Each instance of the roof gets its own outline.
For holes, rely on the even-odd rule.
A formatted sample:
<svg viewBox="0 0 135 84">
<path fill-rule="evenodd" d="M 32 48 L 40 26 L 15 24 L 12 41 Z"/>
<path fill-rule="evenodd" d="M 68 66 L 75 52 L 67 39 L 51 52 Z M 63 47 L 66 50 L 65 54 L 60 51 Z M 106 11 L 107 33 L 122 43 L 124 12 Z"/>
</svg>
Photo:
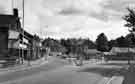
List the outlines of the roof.
<svg viewBox="0 0 135 84">
<path fill-rule="evenodd" d="M 30 40 L 33 39 L 33 35 L 29 33 L 25 30 L 22 28 L 21 29 L 21 35 L 22 37 L 24 31 L 24 37 Z"/>
<path fill-rule="evenodd" d="M 5 14 L 6 15 L 2 14 L 4 15 L 0 14 L 0 26 L 1 28 L 6 27 L 8 27 L 10 30 L 14 30 L 19 31 L 19 30 L 21 27 L 21 25 L 19 17 L 17 17 L 13 15 L 9 15 Z"/>
<path fill-rule="evenodd" d="M 0 14 L 0 25 L 6 25 L 11 24 L 15 24 L 18 17 L 17 17 L 13 15 L 6 15 L 2 14 L 4 15 Z"/>
<path fill-rule="evenodd" d="M 103 52 L 104 55 L 115 55 L 115 53 L 109 52 Z"/>
<path fill-rule="evenodd" d="M 92 54 L 100 53 L 101 52 L 96 49 L 89 49 L 88 48 L 87 53 Z"/>
<path fill-rule="evenodd" d="M 122 47 L 113 47 L 110 52 L 115 53 L 124 53 L 131 52 L 135 53 L 135 48 Z"/>
</svg>

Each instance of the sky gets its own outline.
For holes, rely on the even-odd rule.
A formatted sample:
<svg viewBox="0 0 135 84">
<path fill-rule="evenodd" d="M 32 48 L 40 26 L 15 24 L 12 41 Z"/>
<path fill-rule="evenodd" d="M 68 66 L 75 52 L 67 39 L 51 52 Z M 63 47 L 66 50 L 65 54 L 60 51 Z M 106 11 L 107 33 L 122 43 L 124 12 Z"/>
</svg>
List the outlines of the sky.
<svg viewBox="0 0 135 84">
<path fill-rule="evenodd" d="M 135 2 L 135 0 L 25 0 L 25 14 L 24 12 L 25 17 L 24 22 L 25 20 L 25 25 L 24 29 L 33 34 L 37 34 L 42 37 L 44 38 L 46 37 L 50 37 L 58 39 L 63 38 L 89 38 L 94 41 L 100 33 L 105 33 L 109 40 L 114 39 L 120 36 L 125 35 L 128 33 L 128 28 L 124 27 L 125 22 L 122 18 L 127 12 L 126 7 L 130 7 L 134 8 Z M 0 0 L 0 13 L 9 14 L 13 13 L 12 12 L 12 7 L 17 7 L 19 10 L 20 18 L 22 18 L 22 0 L 4 0 Z M 13 1 L 14 6 L 13 4 L 12 6 L 12 1 Z"/>
</svg>

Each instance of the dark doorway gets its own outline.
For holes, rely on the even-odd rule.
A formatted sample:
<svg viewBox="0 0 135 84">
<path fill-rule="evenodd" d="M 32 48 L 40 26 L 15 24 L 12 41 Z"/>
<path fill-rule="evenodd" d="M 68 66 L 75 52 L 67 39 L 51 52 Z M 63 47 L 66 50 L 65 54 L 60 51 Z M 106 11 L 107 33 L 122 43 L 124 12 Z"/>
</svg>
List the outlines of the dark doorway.
<svg viewBox="0 0 135 84">
<path fill-rule="evenodd" d="M 0 59 L 1 59 L 6 56 L 8 56 L 8 27 L 0 27 Z"/>
</svg>

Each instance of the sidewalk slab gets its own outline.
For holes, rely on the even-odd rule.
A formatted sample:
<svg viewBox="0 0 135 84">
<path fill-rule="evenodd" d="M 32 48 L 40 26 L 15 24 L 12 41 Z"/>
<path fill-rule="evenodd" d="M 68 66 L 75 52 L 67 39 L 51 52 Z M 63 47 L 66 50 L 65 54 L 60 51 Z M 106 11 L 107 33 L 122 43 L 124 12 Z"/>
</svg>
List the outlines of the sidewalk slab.
<svg viewBox="0 0 135 84">
<path fill-rule="evenodd" d="M 130 65 L 128 68 L 127 72 L 125 72 L 123 76 L 118 76 L 113 79 L 110 83 L 111 84 L 135 84 L 135 69 L 134 65 Z"/>
<path fill-rule="evenodd" d="M 36 67 L 38 67 L 44 64 L 48 63 L 48 61 L 45 61 L 44 59 L 40 59 L 36 61 L 31 61 L 30 64 L 30 66 L 26 60 L 24 63 L 25 64 L 18 64 L 12 67 L 5 68 L 1 68 L 0 70 L 0 74 L 4 74 L 5 73 L 19 71 L 29 69 Z"/>
<path fill-rule="evenodd" d="M 114 79 L 108 84 L 122 84 L 122 83 L 124 79 L 124 77 L 114 77 Z"/>
<path fill-rule="evenodd" d="M 20 64 L 16 65 L 13 67 L 4 68 L 0 68 L 0 74 L 4 74 L 10 72 L 14 72 L 18 71 L 27 70 L 33 68 L 39 67 L 45 64 L 47 64 L 55 60 L 57 58 L 53 57 L 49 56 L 51 57 L 47 57 L 49 58 L 46 60 L 43 58 L 40 59 L 35 61 L 30 61 L 30 65 L 28 62 L 29 61 L 24 61 L 24 64 Z"/>
<path fill-rule="evenodd" d="M 123 84 L 135 84 L 135 72 L 127 72 L 124 77 L 124 79 L 122 83 Z"/>
</svg>

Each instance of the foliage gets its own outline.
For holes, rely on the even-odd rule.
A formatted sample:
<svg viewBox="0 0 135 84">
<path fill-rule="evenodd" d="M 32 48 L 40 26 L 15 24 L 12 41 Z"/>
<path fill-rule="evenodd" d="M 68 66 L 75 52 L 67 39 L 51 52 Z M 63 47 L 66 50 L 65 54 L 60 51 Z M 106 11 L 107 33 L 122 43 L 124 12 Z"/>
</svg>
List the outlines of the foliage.
<svg viewBox="0 0 135 84">
<path fill-rule="evenodd" d="M 135 31 L 135 9 L 127 8 L 127 9 L 129 13 L 122 18 L 126 21 L 126 22 L 125 26 L 131 28 L 129 31 L 131 31 L 129 32 Z"/>
<path fill-rule="evenodd" d="M 78 60 L 81 56 L 82 57 L 86 56 L 86 50 L 90 48 L 90 49 L 93 48 L 95 49 L 96 47 L 95 43 L 93 42 L 89 39 L 85 39 L 79 38 L 80 39 L 75 38 L 71 38 L 65 39 L 55 40 L 51 38 L 46 38 L 45 40 L 44 38 L 43 45 L 45 47 L 50 47 L 51 51 L 55 51 L 58 52 L 58 51 L 63 53 L 66 54 L 70 55 L 70 54 L 75 56 L 76 57 L 77 55 Z"/>
<path fill-rule="evenodd" d="M 34 40 L 40 41 L 40 37 L 39 36 L 35 34 L 33 37 Z"/>
<path fill-rule="evenodd" d="M 125 38 L 125 37 L 122 36 L 116 39 L 118 47 L 129 47 L 129 46 L 131 42 L 130 40 Z"/>
<path fill-rule="evenodd" d="M 84 39 L 83 45 L 86 46 L 88 46 L 88 49 L 95 49 L 96 48 L 96 44 L 92 41 L 89 39 Z"/>
<path fill-rule="evenodd" d="M 46 47 L 48 47 L 52 50 L 50 51 L 57 52 L 62 52 L 62 53 L 66 52 L 66 48 L 60 44 L 61 43 L 57 40 L 51 39 L 52 38 L 48 38 L 43 41 L 43 46 Z"/>
<path fill-rule="evenodd" d="M 86 48 L 96 48 L 95 45 L 91 40 L 87 39 L 83 39 L 79 38 L 79 39 L 72 38 L 70 39 L 66 39 L 68 40 L 62 39 L 61 40 L 61 45 L 65 46 L 67 50 L 67 54 L 72 53 L 74 54 L 78 52 L 79 50 L 78 49 L 82 50 L 79 48 L 83 48 L 81 49 Z"/>
<path fill-rule="evenodd" d="M 109 50 L 113 49 L 111 48 L 114 47 L 118 46 L 118 45 L 116 40 L 111 40 L 108 42 Z"/>
<path fill-rule="evenodd" d="M 104 33 L 100 33 L 102 34 L 99 34 L 96 40 L 97 51 L 98 50 L 104 52 L 109 50 L 108 44 L 108 40 Z"/>
<path fill-rule="evenodd" d="M 127 34 L 125 38 L 129 40 L 127 41 L 129 41 L 131 46 L 135 46 L 135 38 L 133 33 L 128 33 L 130 34 Z"/>
</svg>

